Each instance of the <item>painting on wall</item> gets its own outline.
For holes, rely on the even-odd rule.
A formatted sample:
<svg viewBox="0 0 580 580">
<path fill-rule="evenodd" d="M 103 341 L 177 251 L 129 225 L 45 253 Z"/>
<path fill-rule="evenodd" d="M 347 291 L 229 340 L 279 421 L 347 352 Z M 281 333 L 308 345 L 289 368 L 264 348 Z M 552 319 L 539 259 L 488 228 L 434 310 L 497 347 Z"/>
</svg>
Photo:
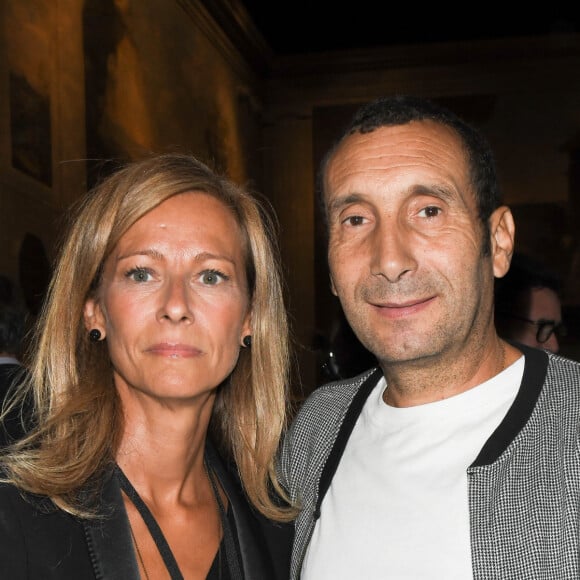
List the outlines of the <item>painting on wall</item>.
<svg viewBox="0 0 580 580">
<path fill-rule="evenodd" d="M 50 118 L 50 103 L 48 98 L 35 90 L 25 77 L 11 72 L 9 79 L 10 93 L 10 117 L 12 166 L 48 186 L 52 186 L 52 152 Z"/>
</svg>

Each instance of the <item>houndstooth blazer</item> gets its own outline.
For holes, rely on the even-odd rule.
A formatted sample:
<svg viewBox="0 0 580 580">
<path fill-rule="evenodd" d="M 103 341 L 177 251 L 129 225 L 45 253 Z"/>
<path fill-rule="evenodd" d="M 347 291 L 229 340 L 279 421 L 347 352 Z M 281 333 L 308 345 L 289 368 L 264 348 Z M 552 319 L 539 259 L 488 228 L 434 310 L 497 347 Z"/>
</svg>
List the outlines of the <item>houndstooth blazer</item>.
<svg viewBox="0 0 580 580">
<path fill-rule="evenodd" d="M 477 458 L 467 470 L 471 528 L 472 567 L 474 580 L 579 580 L 580 573 L 580 363 L 538 350 L 518 345 L 525 355 L 525 369 L 518 395 L 502 422 L 484 445 Z M 318 517 L 323 498 L 330 485 L 351 432 L 368 396 L 383 374 L 378 367 L 352 379 L 330 383 L 315 390 L 302 406 L 284 440 L 279 463 L 280 476 L 292 499 L 298 502 L 302 509 L 295 523 L 295 534 L 291 567 L 291 580 L 299 579 L 304 556 Z"/>
</svg>

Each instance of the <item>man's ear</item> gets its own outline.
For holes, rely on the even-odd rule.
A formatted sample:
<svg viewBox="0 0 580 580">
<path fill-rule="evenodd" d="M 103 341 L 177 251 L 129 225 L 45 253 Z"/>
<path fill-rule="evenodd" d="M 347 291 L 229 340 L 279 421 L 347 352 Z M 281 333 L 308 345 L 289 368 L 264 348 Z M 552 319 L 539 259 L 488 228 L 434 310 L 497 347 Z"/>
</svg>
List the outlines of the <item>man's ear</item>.
<svg viewBox="0 0 580 580">
<path fill-rule="evenodd" d="M 510 209 L 506 206 L 501 206 L 494 211 L 490 218 L 491 251 L 492 255 L 494 276 L 497 278 L 503 277 L 509 269 L 514 250 L 515 238 L 515 223 Z"/>
<path fill-rule="evenodd" d="M 338 296 L 334 282 L 332 275 L 329 275 L 330 281 L 330 289 L 333 295 Z"/>
</svg>

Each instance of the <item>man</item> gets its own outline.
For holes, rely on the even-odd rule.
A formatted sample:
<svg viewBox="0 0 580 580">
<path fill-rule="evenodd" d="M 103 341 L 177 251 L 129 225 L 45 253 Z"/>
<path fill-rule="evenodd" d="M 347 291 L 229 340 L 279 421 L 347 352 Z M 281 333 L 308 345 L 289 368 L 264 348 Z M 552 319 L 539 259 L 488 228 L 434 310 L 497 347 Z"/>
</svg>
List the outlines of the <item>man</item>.
<svg viewBox="0 0 580 580">
<path fill-rule="evenodd" d="M 562 310 L 560 296 L 560 280 L 537 260 L 524 254 L 516 253 L 512 259 L 509 271 L 504 277 L 496 280 L 495 299 L 495 322 L 498 333 L 501 337 L 537 348 L 542 348 L 556 353 L 560 350 L 559 338 L 565 336 L 566 330 L 562 320 Z"/>
<path fill-rule="evenodd" d="M 303 404 L 284 442 L 280 463 L 281 478 L 301 510 L 297 520 L 290 578 L 307 580 L 374 579 L 564 579 L 580 577 L 580 453 L 580 365 L 538 349 L 515 348 L 498 337 L 493 322 L 494 278 L 506 275 L 513 251 L 515 229 L 511 212 L 501 201 L 492 154 L 483 136 L 452 114 L 430 102 L 411 97 L 382 98 L 361 108 L 322 164 L 321 179 L 329 238 L 328 255 L 332 287 L 357 338 L 378 358 L 379 366 L 359 376 L 318 387 Z"/>
</svg>

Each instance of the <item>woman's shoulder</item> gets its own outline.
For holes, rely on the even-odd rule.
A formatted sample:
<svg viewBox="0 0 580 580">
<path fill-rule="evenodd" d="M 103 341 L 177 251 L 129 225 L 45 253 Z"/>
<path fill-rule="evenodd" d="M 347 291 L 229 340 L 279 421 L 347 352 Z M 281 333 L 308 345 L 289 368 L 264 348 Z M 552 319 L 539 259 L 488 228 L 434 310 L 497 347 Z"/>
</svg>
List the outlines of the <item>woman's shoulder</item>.
<svg viewBox="0 0 580 580">
<path fill-rule="evenodd" d="M 61 511 L 55 505 L 49 497 L 33 494 L 19 488 L 9 481 L 3 480 L 0 483 L 0 503 L 3 512 L 4 520 L 11 514 L 23 521 L 30 519 L 32 521 L 38 521 L 39 516 L 53 516 L 58 515 Z"/>
<path fill-rule="evenodd" d="M 32 494 L 20 489 L 12 483 L 3 480 L 0 484 L 0 504 L 2 508 L 2 516 L 0 520 L 0 545 L 6 546 L 9 538 L 15 539 L 19 533 L 27 537 L 27 541 L 37 541 L 41 538 L 45 538 L 55 542 L 67 528 L 76 527 L 75 519 L 58 508 L 48 497 Z"/>
<path fill-rule="evenodd" d="M 22 509 L 28 509 L 32 510 L 36 509 L 36 504 L 43 504 L 43 498 L 39 496 L 36 496 L 18 488 L 17 486 L 12 483 L 0 472 L 0 504 L 4 507 L 11 506 L 15 507 L 20 505 Z"/>
<path fill-rule="evenodd" d="M 82 577 L 86 577 L 91 568 L 85 532 L 81 521 L 55 506 L 48 498 L 27 493 L 10 483 L 0 482 L 0 502 L 2 513 L 0 520 L 0 543 L 4 554 L 10 554 L 10 557 L 0 559 L 0 578 L 22 579 L 29 578 L 44 578 L 48 579 Z"/>
</svg>

